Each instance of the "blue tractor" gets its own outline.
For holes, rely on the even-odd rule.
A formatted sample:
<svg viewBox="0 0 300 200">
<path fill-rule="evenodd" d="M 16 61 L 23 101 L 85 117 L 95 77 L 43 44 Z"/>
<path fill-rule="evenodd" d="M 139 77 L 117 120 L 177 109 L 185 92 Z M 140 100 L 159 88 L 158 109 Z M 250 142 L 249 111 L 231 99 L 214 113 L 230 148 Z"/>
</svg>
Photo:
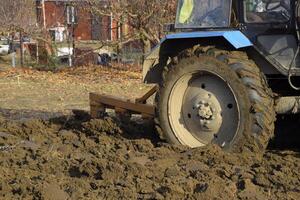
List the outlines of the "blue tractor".
<svg viewBox="0 0 300 200">
<path fill-rule="evenodd" d="M 274 125 L 277 114 L 294 114 L 299 112 L 300 104 L 300 68 L 299 49 L 300 33 L 298 27 L 300 20 L 300 9 L 298 1 L 292 0 L 178 0 L 176 22 L 173 27 L 173 33 L 166 36 L 161 42 L 145 59 L 143 69 L 144 82 L 159 85 L 155 100 L 155 120 L 158 132 L 165 139 L 171 143 L 185 145 L 191 147 L 200 147 L 213 143 L 218 145 L 225 150 L 234 152 L 247 151 L 254 152 L 263 151 L 274 134 Z"/>
</svg>

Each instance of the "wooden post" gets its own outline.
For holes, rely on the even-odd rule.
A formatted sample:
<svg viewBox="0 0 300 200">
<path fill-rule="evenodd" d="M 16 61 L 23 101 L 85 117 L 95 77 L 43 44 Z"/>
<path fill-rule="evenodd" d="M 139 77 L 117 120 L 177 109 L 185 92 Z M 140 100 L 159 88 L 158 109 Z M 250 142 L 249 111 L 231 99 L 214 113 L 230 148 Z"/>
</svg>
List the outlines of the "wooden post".
<svg viewBox="0 0 300 200">
<path fill-rule="evenodd" d="M 39 43 L 37 39 L 36 44 L 36 63 L 39 64 Z"/>
<path fill-rule="evenodd" d="M 24 54 L 23 39 L 23 35 L 22 31 L 19 32 L 20 34 L 19 38 L 20 36 L 20 62 L 22 69 L 24 66 Z"/>
<path fill-rule="evenodd" d="M 72 59 L 73 57 L 72 62 L 73 60 L 72 66 L 74 66 L 74 62 L 76 58 L 75 51 L 75 47 L 76 49 L 75 44 L 75 21 L 74 23 L 75 17 L 74 15 L 74 19 L 72 17 Z M 75 13 L 73 14 L 75 15 Z"/>
</svg>

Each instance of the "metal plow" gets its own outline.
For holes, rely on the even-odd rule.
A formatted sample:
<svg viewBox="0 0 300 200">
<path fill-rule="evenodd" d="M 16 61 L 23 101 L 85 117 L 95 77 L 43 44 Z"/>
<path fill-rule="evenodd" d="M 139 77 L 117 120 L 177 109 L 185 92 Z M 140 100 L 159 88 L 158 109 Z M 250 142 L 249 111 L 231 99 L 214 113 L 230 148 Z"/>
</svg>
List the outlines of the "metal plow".
<svg viewBox="0 0 300 200">
<path fill-rule="evenodd" d="M 153 105 L 147 104 L 147 100 L 157 91 L 157 86 L 154 86 L 154 87 L 141 97 L 134 100 L 120 98 L 108 95 L 103 95 L 94 93 L 90 93 L 90 114 L 92 118 L 102 118 L 106 112 L 107 109 L 111 109 L 115 110 L 115 113 L 122 116 L 130 116 L 133 114 L 138 114 L 142 115 L 143 118 L 154 118 L 155 114 L 155 106 Z"/>
</svg>

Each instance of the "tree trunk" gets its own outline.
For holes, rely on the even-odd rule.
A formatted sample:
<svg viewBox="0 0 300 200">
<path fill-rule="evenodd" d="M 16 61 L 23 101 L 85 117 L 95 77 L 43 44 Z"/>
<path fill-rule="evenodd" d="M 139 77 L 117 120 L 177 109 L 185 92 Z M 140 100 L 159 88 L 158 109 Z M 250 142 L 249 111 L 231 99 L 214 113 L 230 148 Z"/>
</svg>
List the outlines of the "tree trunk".
<svg viewBox="0 0 300 200">
<path fill-rule="evenodd" d="M 145 39 L 142 41 L 143 45 L 143 51 L 144 55 L 151 52 L 151 41 L 146 39 Z"/>
</svg>

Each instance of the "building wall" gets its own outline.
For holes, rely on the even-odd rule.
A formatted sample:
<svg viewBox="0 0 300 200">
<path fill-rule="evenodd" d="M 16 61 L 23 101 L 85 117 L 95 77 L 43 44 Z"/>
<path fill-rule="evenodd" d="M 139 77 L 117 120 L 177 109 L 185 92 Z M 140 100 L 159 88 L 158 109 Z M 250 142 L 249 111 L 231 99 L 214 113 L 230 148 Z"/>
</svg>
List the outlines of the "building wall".
<svg viewBox="0 0 300 200">
<path fill-rule="evenodd" d="M 46 29 L 53 28 L 59 26 L 66 26 L 67 22 L 66 11 L 67 7 L 65 2 L 46 1 L 45 4 Z M 90 14 L 85 11 L 81 9 L 77 10 L 78 17 L 78 21 L 76 25 L 74 30 L 75 32 L 75 39 L 78 40 L 91 40 L 91 18 Z M 69 28 L 70 33 L 71 32 L 72 28 Z"/>
<path fill-rule="evenodd" d="M 99 40 L 112 40 L 114 41 L 119 39 L 120 33 L 124 32 L 124 26 L 120 30 L 118 27 L 118 21 L 112 20 L 110 16 L 104 16 L 96 20 L 99 21 L 95 23 L 95 20 L 91 14 L 87 11 L 80 8 L 84 8 L 84 2 L 80 2 L 77 8 L 77 12 L 78 20 L 75 26 L 75 36 L 76 40 L 91 40 L 96 38 Z M 60 26 L 67 26 L 66 8 L 67 10 L 66 1 L 45 1 L 45 20 L 47 29 L 54 28 Z M 43 13 L 41 10 L 42 6 L 37 4 L 38 15 L 42 15 Z M 43 25 L 43 21 L 41 16 L 37 16 L 38 20 L 41 25 Z M 95 31 L 100 32 L 97 34 L 95 34 Z M 99 27 L 92 27 L 94 26 L 101 26 Z M 70 33 L 71 31 L 70 27 L 69 29 Z"/>
<path fill-rule="evenodd" d="M 90 14 L 82 9 L 78 9 L 78 22 L 75 27 L 75 36 L 76 40 L 91 40 L 92 38 L 92 18 Z"/>
<path fill-rule="evenodd" d="M 45 14 L 46 28 L 51 28 L 55 27 L 59 25 L 64 25 L 65 23 L 65 9 L 64 2 L 45 2 Z"/>
<path fill-rule="evenodd" d="M 118 22 L 116 20 L 112 20 L 111 33 L 112 35 L 111 39 L 114 40 L 118 40 L 119 38 L 119 33 L 118 35 L 119 31 Z"/>
</svg>

